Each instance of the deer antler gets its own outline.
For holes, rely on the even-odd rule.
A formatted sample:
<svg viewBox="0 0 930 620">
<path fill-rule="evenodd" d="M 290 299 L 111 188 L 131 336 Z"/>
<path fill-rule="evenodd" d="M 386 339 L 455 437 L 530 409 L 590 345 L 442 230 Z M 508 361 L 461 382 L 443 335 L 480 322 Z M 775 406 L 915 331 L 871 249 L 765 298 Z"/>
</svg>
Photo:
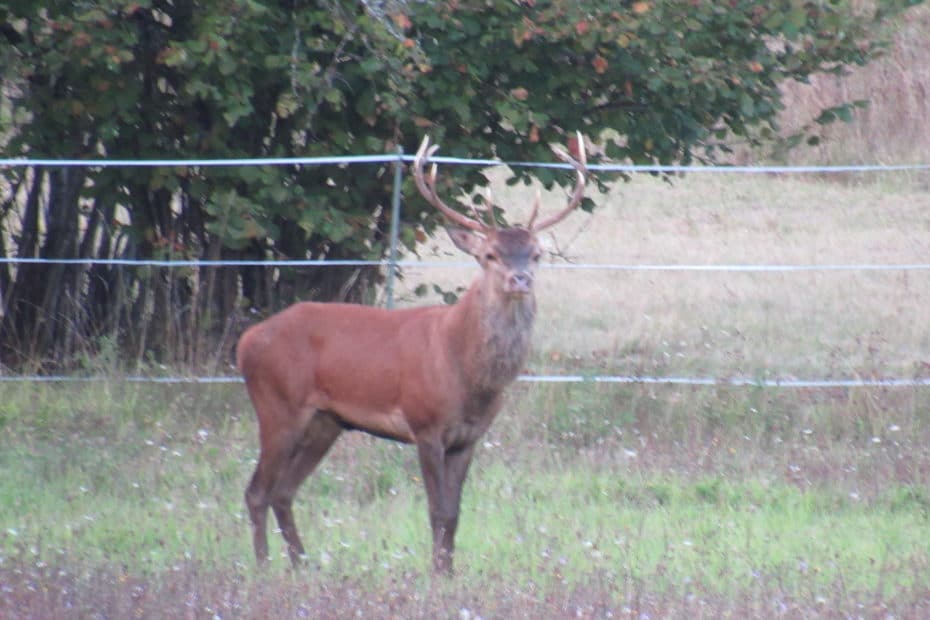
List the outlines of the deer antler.
<svg viewBox="0 0 930 620">
<path fill-rule="evenodd" d="M 527 230 L 534 230 L 534 223 L 541 205 L 541 190 L 537 188 L 531 214 L 526 226 Z"/>
<path fill-rule="evenodd" d="M 442 213 L 449 220 L 465 228 L 484 233 L 489 230 L 489 226 L 476 219 L 469 218 L 446 205 L 438 196 L 435 189 L 437 166 L 433 163 L 428 178 L 424 175 L 424 168 L 430 157 L 439 149 L 438 145 L 429 146 L 429 135 L 425 135 L 423 140 L 416 154 L 413 164 L 414 179 L 418 189 L 425 199 Z"/>
<path fill-rule="evenodd" d="M 556 156 L 573 167 L 577 173 L 577 178 L 575 186 L 567 207 L 558 213 L 535 225 L 533 224 L 538 210 L 540 200 L 538 196 L 534 205 L 533 212 L 527 227 L 532 231 L 537 232 L 554 225 L 562 220 L 582 202 L 586 182 L 587 166 L 586 149 L 583 137 L 580 132 L 576 132 L 579 160 L 575 160 L 570 154 L 560 147 L 553 146 L 552 149 Z"/>
</svg>

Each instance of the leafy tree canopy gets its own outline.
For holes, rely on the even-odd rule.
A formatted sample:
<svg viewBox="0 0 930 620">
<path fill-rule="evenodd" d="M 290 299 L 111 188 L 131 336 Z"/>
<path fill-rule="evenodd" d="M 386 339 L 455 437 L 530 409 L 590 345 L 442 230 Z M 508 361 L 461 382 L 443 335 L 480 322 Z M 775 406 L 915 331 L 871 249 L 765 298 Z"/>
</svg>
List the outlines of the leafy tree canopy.
<svg viewBox="0 0 930 620">
<path fill-rule="evenodd" d="M 577 129 L 604 143 L 606 157 L 637 163 L 687 163 L 711 159 L 733 139 L 763 141 L 778 136 L 779 84 L 867 62 L 881 50 L 876 25 L 909 4 L 901 0 L 878 0 L 872 9 L 855 11 L 843 1 L 589 0 L 316 1 L 303 3 L 249 0 L 143 0 L 51 1 L 0 0 L 0 56 L 5 104 L 0 135 L 6 155 L 60 158 L 209 158 L 302 156 L 413 151 L 425 131 L 443 146 L 443 154 L 549 161 L 548 146 Z M 22 256 L 375 258 L 383 256 L 391 180 L 386 168 L 267 166 L 216 168 L 5 169 L 0 241 L 3 253 Z M 86 266 L 61 267 L 62 284 L 83 316 L 70 322 L 88 336 L 159 313 L 145 297 L 146 287 L 165 286 L 172 292 L 153 296 L 165 305 L 197 303 L 226 314 L 233 306 L 235 282 L 209 289 L 213 298 L 205 301 L 199 274 L 151 275 L 101 266 L 93 276 L 107 293 L 91 304 Z M 296 273 L 239 272 L 241 287 L 250 304 L 275 307 L 299 297 L 357 296 L 376 275 L 348 270 L 323 269 Z M 0 289 L 6 302 L 0 336 L 29 334 L 39 327 L 27 318 L 49 301 L 23 281 L 30 269 L 0 269 Z M 408 246 L 437 219 L 407 184 L 403 240 Z M 467 191 L 486 181 L 476 168 L 448 169 L 442 178 Z M 823 112 L 818 122 L 850 118 L 855 101 Z M 548 185 L 558 180 L 556 171 L 519 169 L 517 181 L 532 173 Z M 123 286 L 128 309 L 117 313 L 106 299 Z"/>
</svg>

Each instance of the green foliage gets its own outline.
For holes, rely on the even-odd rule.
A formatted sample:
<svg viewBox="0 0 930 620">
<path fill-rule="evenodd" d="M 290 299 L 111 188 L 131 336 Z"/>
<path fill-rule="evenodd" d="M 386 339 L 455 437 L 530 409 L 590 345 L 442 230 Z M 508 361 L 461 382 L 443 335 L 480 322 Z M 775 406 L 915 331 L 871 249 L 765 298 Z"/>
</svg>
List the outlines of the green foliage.
<svg viewBox="0 0 930 620">
<path fill-rule="evenodd" d="M 457 149 L 480 152 L 490 141 L 504 159 L 547 159 L 546 144 L 564 141 L 564 132 L 580 127 L 596 138 L 608 129 L 607 156 L 639 163 L 689 163 L 728 149 L 726 141 L 735 135 L 751 140 L 772 139 L 778 134 L 776 115 L 782 103 L 777 86 L 788 79 L 805 81 L 813 72 L 842 72 L 847 65 L 865 63 L 881 49 L 881 43 L 872 39 L 872 22 L 900 8 L 894 3 L 879 3 L 873 15 L 855 16 L 847 4 L 779 2 L 763 5 L 752 2 L 730 2 L 724 11 L 717 2 L 670 1 L 658 2 L 568 2 L 500 3 L 489 16 L 484 2 L 440 3 L 440 19 L 434 19 L 436 4 L 417 5 L 412 20 L 429 63 L 424 69 L 429 95 L 413 102 L 416 115 L 433 120 L 439 132 L 454 135 Z M 847 121 L 851 108 L 843 105 L 831 113 Z"/>
<path fill-rule="evenodd" d="M 902 9 L 906 2 L 878 2 L 873 12 L 855 13 L 846 3 L 750 2 L 636 1 L 423 2 L 407 3 L 205 1 L 195 5 L 154 0 L 75 3 L 58 1 L 42 3 L 0 2 L 0 52 L 12 105 L 4 148 L 8 156 L 87 158 L 211 158 L 304 156 L 413 150 L 426 131 L 452 156 L 498 156 L 506 160 L 550 160 L 549 146 L 581 128 L 592 140 L 604 140 L 607 157 L 639 163 L 686 163 L 715 157 L 734 136 L 754 141 L 776 138 L 781 82 L 866 62 L 882 49 L 873 32 L 877 21 Z M 381 258 L 385 252 L 391 178 L 383 168 L 270 166 L 217 168 L 138 168 L 38 169 L 35 184 L 25 169 L 11 168 L 0 172 L 11 188 L 0 224 L 8 236 L 14 229 L 11 206 L 25 204 L 22 221 L 39 223 L 38 206 L 48 186 L 51 220 L 65 223 L 61 235 L 24 225 L 6 253 L 22 256 L 269 258 Z M 170 330 L 185 322 L 185 341 L 205 327 L 222 333 L 222 325 L 204 325 L 198 317 L 228 316 L 239 305 L 270 309 L 304 297 L 357 299 L 380 275 L 346 269 L 264 274 L 256 270 L 240 270 L 243 299 L 235 299 L 235 274 L 179 274 L 155 277 L 113 268 L 64 267 L 52 282 L 62 295 L 46 300 L 44 289 L 23 283 L 35 272 L 3 267 L 0 286 L 10 291 L 0 332 L 9 350 L 51 358 L 69 351 L 61 342 L 96 338 L 106 330 L 136 328 L 144 315 L 154 322 L 152 339 L 127 343 L 133 350 L 170 343 Z M 430 231 L 437 218 L 407 182 L 403 222 L 408 229 Z M 447 196 L 487 183 L 478 169 L 444 170 Z M 823 111 L 816 123 L 850 119 L 856 101 Z M 552 170 L 520 170 L 516 183 L 535 175 L 547 186 L 567 176 Z M 41 326 L 30 316 L 62 317 Z M 419 234 L 404 234 L 401 240 L 411 245 Z"/>
</svg>

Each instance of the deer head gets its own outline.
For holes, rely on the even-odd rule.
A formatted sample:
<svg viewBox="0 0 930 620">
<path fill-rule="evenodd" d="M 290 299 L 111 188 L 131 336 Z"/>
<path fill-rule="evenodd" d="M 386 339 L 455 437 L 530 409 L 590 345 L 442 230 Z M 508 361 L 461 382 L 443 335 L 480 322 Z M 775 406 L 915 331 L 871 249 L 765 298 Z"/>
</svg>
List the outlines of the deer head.
<svg viewBox="0 0 930 620">
<path fill-rule="evenodd" d="M 425 136 L 413 162 L 414 179 L 421 194 L 454 225 L 446 229 L 455 245 L 461 250 L 475 257 L 491 285 L 490 289 L 502 298 L 517 299 L 532 295 L 535 272 L 541 257 L 542 251 L 537 234 L 561 221 L 582 202 L 586 179 L 586 157 L 583 147 L 579 152 L 579 162 L 559 147 L 553 147 L 554 154 L 575 168 L 577 175 L 576 183 L 567 207 L 541 222 L 536 222 L 541 200 L 537 192 L 529 222 L 524 226 L 497 227 L 490 202 L 487 209 L 487 222 L 483 222 L 476 212 L 474 219 L 454 210 L 441 200 L 436 191 L 437 166 L 433 163 L 428 174 L 424 172 L 430 157 L 438 150 L 438 145 L 430 145 L 429 136 Z M 578 144 L 584 144 L 579 133 Z"/>
</svg>

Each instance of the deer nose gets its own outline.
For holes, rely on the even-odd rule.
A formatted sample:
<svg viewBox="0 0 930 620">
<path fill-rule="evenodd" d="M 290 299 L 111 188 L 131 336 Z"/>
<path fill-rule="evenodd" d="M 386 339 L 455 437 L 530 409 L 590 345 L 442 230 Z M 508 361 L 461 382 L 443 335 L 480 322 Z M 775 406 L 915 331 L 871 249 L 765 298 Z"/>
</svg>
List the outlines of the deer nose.
<svg viewBox="0 0 930 620">
<path fill-rule="evenodd" d="M 509 292 L 514 293 L 529 293 L 532 287 L 533 277 L 529 272 L 524 271 L 522 272 L 516 272 L 510 275 L 508 285 Z"/>
</svg>

